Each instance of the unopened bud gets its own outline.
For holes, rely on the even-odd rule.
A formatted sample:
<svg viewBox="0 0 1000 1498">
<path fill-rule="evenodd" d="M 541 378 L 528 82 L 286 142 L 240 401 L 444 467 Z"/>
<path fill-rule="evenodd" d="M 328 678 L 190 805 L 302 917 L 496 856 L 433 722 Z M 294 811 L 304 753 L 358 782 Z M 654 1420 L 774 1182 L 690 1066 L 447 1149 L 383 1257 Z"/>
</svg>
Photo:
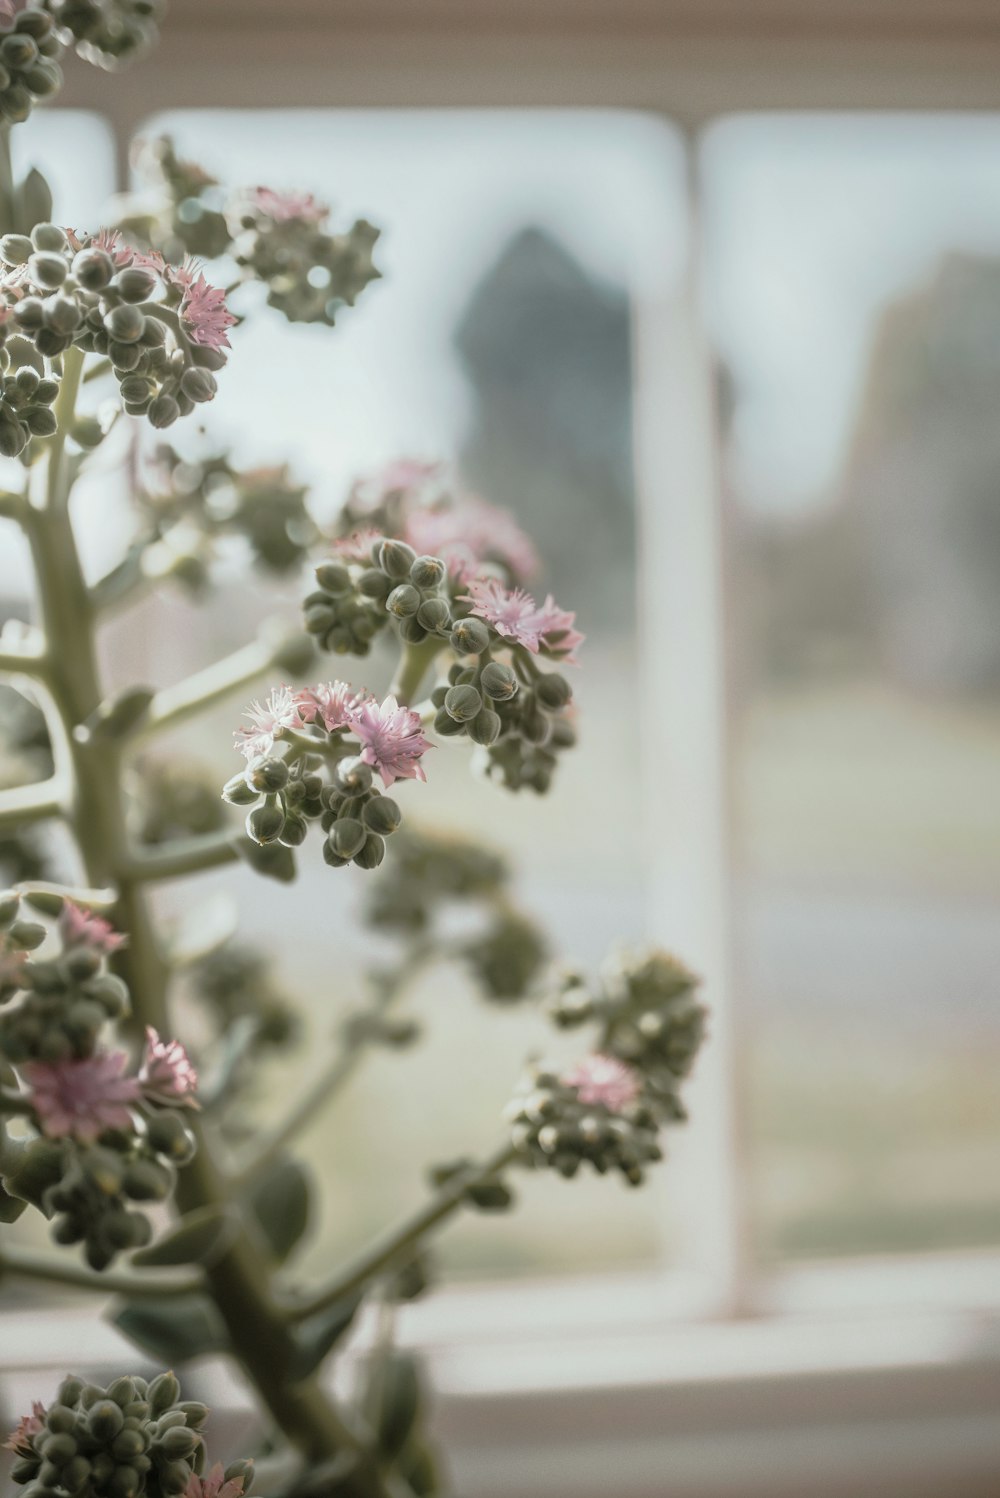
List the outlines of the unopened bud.
<svg viewBox="0 0 1000 1498">
<path fill-rule="evenodd" d="M 482 689 L 488 697 L 498 701 L 509 700 L 516 695 L 518 688 L 517 678 L 510 667 L 498 662 L 490 662 L 483 670 L 480 680 Z"/>
<path fill-rule="evenodd" d="M 383 836 L 391 835 L 400 825 L 402 818 L 401 810 L 395 800 L 386 796 L 378 795 L 368 801 L 363 810 L 364 822 L 371 831 Z"/>
<path fill-rule="evenodd" d="M 446 566 L 442 560 L 434 556 L 424 555 L 416 558 L 410 569 L 410 578 L 414 585 L 421 589 L 429 589 L 439 586 L 443 581 L 446 575 Z"/>
<path fill-rule="evenodd" d="M 457 685 L 450 688 L 446 696 L 444 706 L 447 713 L 456 721 L 464 723 L 469 722 L 477 716 L 483 707 L 483 701 L 480 693 L 473 685 Z"/>
<path fill-rule="evenodd" d="M 378 565 L 389 577 L 401 580 L 408 577 L 416 556 L 415 550 L 404 542 L 396 540 L 384 540 L 378 549 Z"/>
</svg>

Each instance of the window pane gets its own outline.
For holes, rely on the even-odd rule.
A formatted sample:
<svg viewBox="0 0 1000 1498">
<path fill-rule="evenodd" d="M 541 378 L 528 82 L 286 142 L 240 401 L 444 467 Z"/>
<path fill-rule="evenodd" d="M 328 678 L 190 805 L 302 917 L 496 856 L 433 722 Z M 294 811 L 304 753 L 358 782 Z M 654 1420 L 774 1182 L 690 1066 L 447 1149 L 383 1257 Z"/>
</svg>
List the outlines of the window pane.
<svg viewBox="0 0 1000 1498">
<path fill-rule="evenodd" d="M 1000 120 L 994 118 L 780 116 L 729 120 L 710 130 L 703 146 L 708 311 L 722 372 L 738 970 L 749 1063 L 753 1193 L 760 1249 L 771 1257 L 1000 1244 L 1000 1198 L 997 1187 L 1000 927 L 995 916 L 1000 877 L 1000 466 L 996 413 L 1000 389 Z"/>
<path fill-rule="evenodd" d="M 182 113 L 154 122 L 175 135 L 178 148 L 230 182 L 308 188 L 345 218 L 365 215 L 384 229 L 376 259 L 385 276 L 330 333 L 265 316 L 243 329 L 208 418 L 213 436 L 232 441 L 239 464 L 290 461 L 331 515 L 355 476 L 399 456 L 456 459 L 467 484 L 515 512 L 538 541 L 552 591 L 577 611 L 588 638 L 578 682 L 582 743 L 548 798 L 513 797 L 472 779 L 462 750 L 436 749 L 428 787 L 402 789 L 405 815 L 487 841 L 509 853 L 518 872 L 517 898 L 548 925 L 556 951 L 589 966 L 616 944 L 642 938 L 643 834 L 634 775 L 614 775 L 615 834 L 601 815 L 610 766 L 629 764 L 637 688 L 629 318 L 643 256 L 672 244 L 679 265 L 684 233 L 681 150 L 669 130 L 629 116 L 565 113 L 331 113 Z M 310 1135 L 306 1154 L 326 1179 L 330 1209 L 315 1250 L 317 1263 L 351 1247 L 422 1198 L 424 1164 L 490 1149 L 526 1051 L 553 1051 L 552 1031 L 527 1009 L 484 1009 L 451 970 L 434 970 L 413 992 L 412 1010 L 427 1019 L 426 1038 L 415 1056 L 377 1055 Z M 467 1221 L 447 1241 L 454 1264 L 469 1270 L 561 1269 L 647 1261 L 662 1252 L 655 1192 L 630 1193 L 615 1182 L 537 1179 L 523 1185 L 524 1210 L 507 1220 Z M 356 927 L 366 874 L 324 869 L 307 846 L 303 877 L 292 890 L 226 873 L 214 886 L 238 892 L 242 927 L 278 953 L 283 976 L 311 1011 L 310 1043 L 296 1063 L 315 1067 L 337 1017 L 358 1000 L 366 937 Z M 161 602 L 144 630 L 119 631 L 116 661 L 140 677 L 173 677 L 244 641 L 249 624 L 278 608 L 295 612 L 302 587 L 268 588 L 232 583 L 208 610 Z M 235 706 L 189 743 L 227 775 Z M 295 1066 L 286 1066 L 260 1107 L 279 1116 L 296 1090 Z M 206 880 L 170 899 L 173 910 L 213 888 Z M 378 687 L 364 662 L 330 665 Z"/>
</svg>

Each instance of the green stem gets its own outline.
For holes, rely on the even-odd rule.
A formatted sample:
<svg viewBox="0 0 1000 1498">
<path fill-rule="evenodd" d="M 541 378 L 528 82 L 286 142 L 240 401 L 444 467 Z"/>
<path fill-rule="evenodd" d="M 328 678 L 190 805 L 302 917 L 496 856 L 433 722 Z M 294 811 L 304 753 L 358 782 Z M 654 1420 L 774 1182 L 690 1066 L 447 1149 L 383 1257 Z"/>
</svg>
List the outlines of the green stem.
<svg viewBox="0 0 1000 1498">
<path fill-rule="evenodd" d="M 5 1246 L 0 1256 L 0 1278 L 10 1276 L 86 1289 L 105 1295 L 118 1294 L 160 1298 L 188 1295 L 202 1289 L 201 1276 L 163 1277 L 108 1271 L 94 1273 L 66 1259 L 37 1255 L 13 1246 Z"/>
<path fill-rule="evenodd" d="M 259 639 L 192 675 L 180 683 L 156 694 L 134 737 L 138 740 L 145 739 L 156 733 L 177 727 L 195 717 L 212 704 L 231 694 L 252 684 L 276 665 L 281 657 L 283 643 L 276 646 Z"/>
<path fill-rule="evenodd" d="M 409 705 L 416 697 L 428 670 L 436 657 L 445 647 L 445 642 L 432 636 L 418 644 L 404 644 L 390 690 L 390 695 L 395 696 L 400 705 Z"/>
<path fill-rule="evenodd" d="M 23 881 L 13 886 L 16 892 L 27 899 L 30 904 L 32 895 L 61 897 L 89 910 L 96 911 L 107 911 L 113 908 L 118 898 L 115 890 L 74 887 L 48 881 Z"/>
<path fill-rule="evenodd" d="M 335 1302 L 363 1288 L 373 1279 L 393 1268 L 432 1231 L 440 1226 L 462 1206 L 469 1187 L 489 1180 L 513 1161 L 517 1153 L 513 1144 L 507 1143 L 481 1165 L 471 1167 L 448 1182 L 417 1212 L 386 1234 L 319 1292 L 290 1311 L 291 1319 L 298 1321 L 313 1316 Z"/>
<path fill-rule="evenodd" d="M 20 647 L 0 648 L 0 674 L 11 675 L 22 675 L 42 679 L 48 675 L 48 660 L 44 648 L 37 645 L 27 644 Z"/>
<path fill-rule="evenodd" d="M 65 813 L 69 787 L 58 777 L 52 777 L 44 781 L 0 790 L 0 831 L 15 827 L 21 824 L 60 816 Z"/>
<path fill-rule="evenodd" d="M 222 831 L 201 836 L 172 840 L 152 851 L 138 851 L 131 854 L 125 866 L 125 875 L 135 883 L 146 883 L 182 877 L 226 865 L 239 860 L 238 838 L 230 831 Z"/>
</svg>

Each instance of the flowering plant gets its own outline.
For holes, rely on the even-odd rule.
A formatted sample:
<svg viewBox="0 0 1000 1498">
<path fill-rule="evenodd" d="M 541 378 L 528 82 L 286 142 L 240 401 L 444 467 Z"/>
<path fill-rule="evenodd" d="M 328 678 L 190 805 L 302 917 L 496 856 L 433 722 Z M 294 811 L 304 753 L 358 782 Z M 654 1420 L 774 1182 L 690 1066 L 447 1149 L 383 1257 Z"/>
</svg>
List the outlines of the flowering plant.
<svg viewBox="0 0 1000 1498">
<path fill-rule="evenodd" d="M 39 173 L 13 180 L 8 130 L 57 89 L 65 55 L 114 66 L 154 42 L 161 0 L 0 0 L 0 453 L 8 471 L 0 518 L 24 529 L 37 578 L 38 620 L 8 623 L 0 637 L 0 667 L 18 704 L 10 732 L 41 773 L 0 791 L 0 836 L 14 884 L 0 899 L 0 1222 L 42 1213 L 63 1253 L 38 1256 L 12 1240 L 0 1245 L 3 1276 L 71 1285 L 113 1299 L 111 1313 L 122 1332 L 164 1365 L 219 1352 L 240 1363 L 266 1415 L 258 1491 L 366 1498 L 422 1498 L 445 1490 L 424 1426 L 418 1366 L 383 1333 L 392 1304 L 427 1287 L 426 1244 L 458 1212 L 508 1210 L 518 1169 L 614 1172 L 635 1186 L 661 1154 L 663 1128 L 685 1117 L 679 1094 L 703 1035 L 696 978 L 660 951 L 622 958 L 597 981 L 547 966 L 543 935 L 511 902 L 504 863 L 487 850 L 403 825 L 402 800 L 416 808 L 442 738 L 463 739 L 487 776 L 508 793 L 546 793 L 577 734 L 570 677 L 583 641 L 573 612 L 529 594 L 541 560 L 513 517 L 459 491 L 441 465 L 405 460 L 357 481 L 325 531 L 286 466 L 241 472 L 225 452 L 196 459 L 149 437 L 211 402 L 244 318 L 261 314 L 329 328 L 376 277 L 371 224 L 337 230 L 313 195 L 258 186 L 232 191 L 163 140 L 143 149 L 150 190 L 122 203 L 115 223 L 91 231 L 57 226 Z M 297 1137 L 373 1047 L 408 1045 L 415 1033 L 391 1008 L 418 968 L 448 953 L 493 1002 L 544 1001 L 555 1027 L 590 1032 L 570 1067 L 534 1061 L 516 1091 L 493 1154 L 434 1165 L 428 1202 L 322 1284 L 304 1284 L 289 1263 L 307 1222 L 311 1184 L 295 1153 Z M 243 860 L 264 878 L 293 879 L 309 845 L 328 867 L 366 870 L 366 923 L 397 941 L 397 964 L 371 970 L 368 1001 L 343 1023 L 327 1066 L 274 1131 L 247 1137 L 247 1079 L 295 1033 L 295 1010 L 262 957 L 230 939 L 187 957 L 153 919 L 151 888 Z M 202 1432 L 207 1415 L 166 1370 L 151 1380 L 124 1375 L 105 1389 L 69 1376 L 48 1407 L 37 1402 L 9 1439 L 13 1477 L 33 1498 L 236 1497 L 250 1488 L 250 1462 L 208 1466 Z M 300 621 L 171 687 L 106 692 L 96 643 L 105 617 L 170 579 L 203 595 L 221 536 L 241 536 L 255 566 L 292 576 L 313 565 Z M 145 459 L 132 539 L 105 577 L 84 575 L 70 508 L 72 490 L 124 417 Z M 258 692 L 234 725 L 234 773 L 220 790 L 181 758 L 161 764 L 137 750 L 222 699 Z M 47 821 L 62 822 L 75 839 L 77 868 L 52 879 L 34 834 Z M 181 979 L 206 1011 L 197 1042 L 178 1036 L 175 997 Z M 441 915 L 457 902 L 474 903 L 484 918 L 475 936 L 448 941 Z M 386 691 L 339 663 L 368 660 L 376 646 L 396 662 Z M 345 1407 L 327 1375 L 329 1361 L 346 1350 L 356 1398 Z M 363 1307 L 378 1300 L 377 1345 L 369 1346 Z M 105 385 L 118 393 L 114 411 L 88 397 Z"/>
</svg>

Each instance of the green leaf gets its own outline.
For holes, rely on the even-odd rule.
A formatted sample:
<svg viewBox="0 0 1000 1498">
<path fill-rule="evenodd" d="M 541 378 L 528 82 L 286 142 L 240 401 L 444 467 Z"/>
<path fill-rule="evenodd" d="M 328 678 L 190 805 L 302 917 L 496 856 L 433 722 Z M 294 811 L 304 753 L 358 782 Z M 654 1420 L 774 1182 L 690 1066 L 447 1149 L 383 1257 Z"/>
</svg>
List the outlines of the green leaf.
<svg viewBox="0 0 1000 1498">
<path fill-rule="evenodd" d="M 28 1204 L 26 1200 L 13 1196 L 0 1184 L 0 1223 L 10 1224 L 15 1222 L 27 1208 Z"/>
<path fill-rule="evenodd" d="M 371 1417 L 378 1449 L 383 1456 L 391 1461 L 399 1456 L 413 1432 L 420 1409 L 421 1390 L 418 1363 L 412 1355 L 393 1351 L 379 1363 L 369 1390 L 368 1402 L 371 1408 Z"/>
<path fill-rule="evenodd" d="M 19 205 L 19 219 L 24 226 L 21 232 L 28 234 L 35 225 L 52 221 L 53 200 L 51 191 L 46 180 L 37 168 L 32 167 L 28 172 L 18 191 Z"/>
<path fill-rule="evenodd" d="M 52 890 L 26 891 L 22 898 L 34 909 L 51 918 L 58 917 L 65 903 L 65 896 Z"/>
<path fill-rule="evenodd" d="M 232 1243 L 239 1232 L 239 1220 L 224 1207 L 211 1206 L 199 1209 L 183 1217 L 173 1229 L 154 1243 L 134 1253 L 132 1262 L 141 1267 L 164 1267 L 195 1263 L 210 1266 L 217 1261 Z"/>
<path fill-rule="evenodd" d="M 362 1294 L 358 1293 L 336 1301 L 323 1312 L 302 1323 L 297 1336 L 298 1349 L 291 1366 L 292 1376 L 297 1379 L 306 1378 L 319 1366 L 349 1329 L 363 1298 Z"/>
<path fill-rule="evenodd" d="M 111 1315 L 112 1323 L 135 1345 L 165 1366 L 172 1367 L 202 1356 L 228 1351 L 228 1340 L 224 1325 L 214 1305 L 205 1295 L 193 1294 L 153 1300 L 134 1299 Z"/>
<path fill-rule="evenodd" d="M 281 1158 L 254 1183 L 247 1203 L 257 1219 L 276 1263 L 281 1264 L 288 1258 L 307 1230 L 310 1218 L 311 1177 L 306 1169 L 296 1161 L 286 1156 Z"/>
</svg>

